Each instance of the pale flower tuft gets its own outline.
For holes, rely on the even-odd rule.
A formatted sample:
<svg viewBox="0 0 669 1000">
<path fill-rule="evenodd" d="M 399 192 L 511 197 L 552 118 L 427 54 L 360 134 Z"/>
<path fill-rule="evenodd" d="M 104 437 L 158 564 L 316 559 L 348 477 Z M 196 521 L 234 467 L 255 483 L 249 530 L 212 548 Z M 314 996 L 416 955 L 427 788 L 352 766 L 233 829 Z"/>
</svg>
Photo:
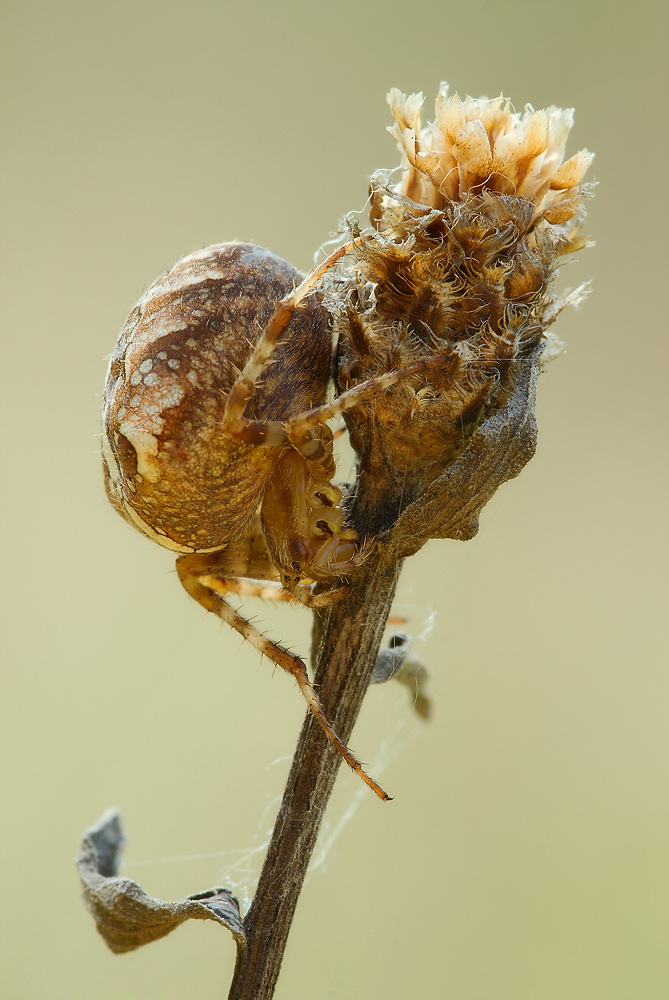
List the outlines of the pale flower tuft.
<svg viewBox="0 0 669 1000">
<path fill-rule="evenodd" d="M 573 109 L 550 108 L 536 111 L 528 104 L 522 114 L 512 111 L 510 102 L 502 96 L 489 100 L 449 95 L 447 84 L 442 84 L 435 102 L 435 120 L 421 127 L 422 94 L 403 95 L 398 89 L 391 90 L 387 98 L 396 123 L 388 129 L 400 145 L 405 168 L 401 183 L 394 190 L 422 205 L 442 210 L 449 202 L 463 202 L 471 195 L 480 195 L 484 190 L 519 197 L 534 203 L 536 216 L 543 215 L 550 224 L 563 224 L 576 213 L 579 203 L 575 192 L 594 156 L 585 148 L 565 161 L 564 156 L 568 136 L 573 123 Z"/>
</svg>

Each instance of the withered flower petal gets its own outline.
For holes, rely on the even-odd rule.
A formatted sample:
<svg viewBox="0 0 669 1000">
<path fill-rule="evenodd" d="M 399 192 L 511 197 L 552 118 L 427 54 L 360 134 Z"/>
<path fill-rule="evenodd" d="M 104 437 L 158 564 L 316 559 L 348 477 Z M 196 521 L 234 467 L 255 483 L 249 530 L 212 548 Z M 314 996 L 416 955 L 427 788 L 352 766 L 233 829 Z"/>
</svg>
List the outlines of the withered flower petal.
<svg viewBox="0 0 669 1000">
<path fill-rule="evenodd" d="M 563 163 L 567 139 L 573 123 L 573 109 L 550 108 L 536 111 L 528 104 L 522 114 L 511 111 L 511 102 L 502 96 L 491 100 L 449 95 L 447 85 L 443 83 L 435 103 L 435 121 L 421 127 L 420 111 L 423 101 L 423 94 L 402 95 L 396 88 L 387 97 L 396 123 L 388 129 L 396 139 L 405 159 L 405 173 L 397 191 L 420 203 L 441 209 L 446 201 L 464 201 L 469 194 L 478 194 L 485 189 L 522 197 L 534 203 L 536 213 L 545 210 L 555 199 L 555 192 L 579 185 L 594 156 L 585 148 Z"/>
</svg>

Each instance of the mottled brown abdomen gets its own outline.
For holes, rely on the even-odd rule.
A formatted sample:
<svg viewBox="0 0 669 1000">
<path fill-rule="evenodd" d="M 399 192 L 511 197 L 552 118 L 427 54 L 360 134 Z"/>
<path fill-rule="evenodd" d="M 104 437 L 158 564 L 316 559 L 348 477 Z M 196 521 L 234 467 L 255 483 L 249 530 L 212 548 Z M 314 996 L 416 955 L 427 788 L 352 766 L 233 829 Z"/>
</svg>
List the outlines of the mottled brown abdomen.
<svg viewBox="0 0 669 1000">
<path fill-rule="evenodd" d="M 129 316 L 112 355 L 106 383 L 103 408 L 103 450 L 107 488 L 111 502 L 134 525 L 164 546 L 180 551 L 213 551 L 244 534 L 256 513 L 267 479 L 280 457 L 282 449 L 248 446 L 225 437 L 221 428 L 227 393 L 264 329 L 278 300 L 300 283 L 302 274 L 273 253 L 247 243 L 218 244 L 183 259 L 151 286 Z M 316 296 L 310 296 L 297 310 L 263 374 L 262 384 L 249 408 L 249 416 L 277 421 L 323 402 L 330 371 L 331 343 L 328 316 Z"/>
</svg>

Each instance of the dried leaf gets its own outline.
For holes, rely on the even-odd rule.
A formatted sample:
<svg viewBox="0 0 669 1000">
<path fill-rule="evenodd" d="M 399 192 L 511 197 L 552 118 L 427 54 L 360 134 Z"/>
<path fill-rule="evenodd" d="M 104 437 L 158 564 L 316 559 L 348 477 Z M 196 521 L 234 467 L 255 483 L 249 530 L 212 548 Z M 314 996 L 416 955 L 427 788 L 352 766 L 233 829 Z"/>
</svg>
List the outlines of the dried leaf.
<svg viewBox="0 0 669 1000">
<path fill-rule="evenodd" d="M 431 673 L 429 668 L 412 650 L 413 639 L 405 633 L 398 633 L 391 636 L 386 648 L 380 651 L 377 657 L 370 681 L 371 684 L 387 682 L 391 677 L 408 688 L 414 710 L 422 719 L 429 719 L 432 714 L 432 701 L 427 689 Z"/>
<path fill-rule="evenodd" d="M 117 876 L 117 872 L 125 840 L 120 814 L 115 810 L 109 810 L 100 819 L 97 824 L 84 833 L 77 853 L 76 862 L 83 889 L 84 902 L 94 918 L 98 930 L 111 950 L 116 953 L 126 952 L 163 937 L 189 918 L 215 920 L 231 931 L 237 946 L 237 964 L 243 960 L 245 950 L 246 938 L 237 900 L 228 890 L 218 887 L 196 894 L 175 902 L 164 902 L 148 895 L 137 882 Z"/>
<path fill-rule="evenodd" d="M 480 512 L 502 483 L 516 476 L 532 457 L 536 448 L 537 430 L 534 407 L 541 346 L 524 362 L 514 392 L 504 406 L 481 424 L 457 460 L 427 488 L 420 499 L 408 506 L 398 519 L 392 531 L 399 558 L 415 554 L 429 538 L 450 538 L 467 541 L 478 532 Z"/>
</svg>

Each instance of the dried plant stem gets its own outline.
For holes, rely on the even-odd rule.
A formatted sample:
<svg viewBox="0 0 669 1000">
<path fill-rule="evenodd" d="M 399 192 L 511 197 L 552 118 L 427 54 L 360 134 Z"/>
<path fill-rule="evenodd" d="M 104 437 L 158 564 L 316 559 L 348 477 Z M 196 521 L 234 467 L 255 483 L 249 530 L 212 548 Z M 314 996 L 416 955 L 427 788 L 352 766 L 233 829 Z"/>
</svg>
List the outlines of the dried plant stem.
<svg viewBox="0 0 669 1000">
<path fill-rule="evenodd" d="M 229 1000 L 268 1000 L 273 996 L 293 916 L 322 820 L 342 760 L 308 712 L 300 737 L 256 893 L 244 923 L 247 936 L 246 962 L 237 970 L 229 995 Z M 368 686 L 397 583 L 398 565 L 391 547 L 380 545 L 351 581 L 351 588 L 345 599 L 332 607 L 315 633 L 316 684 L 326 712 L 343 739 L 348 741 Z"/>
</svg>

